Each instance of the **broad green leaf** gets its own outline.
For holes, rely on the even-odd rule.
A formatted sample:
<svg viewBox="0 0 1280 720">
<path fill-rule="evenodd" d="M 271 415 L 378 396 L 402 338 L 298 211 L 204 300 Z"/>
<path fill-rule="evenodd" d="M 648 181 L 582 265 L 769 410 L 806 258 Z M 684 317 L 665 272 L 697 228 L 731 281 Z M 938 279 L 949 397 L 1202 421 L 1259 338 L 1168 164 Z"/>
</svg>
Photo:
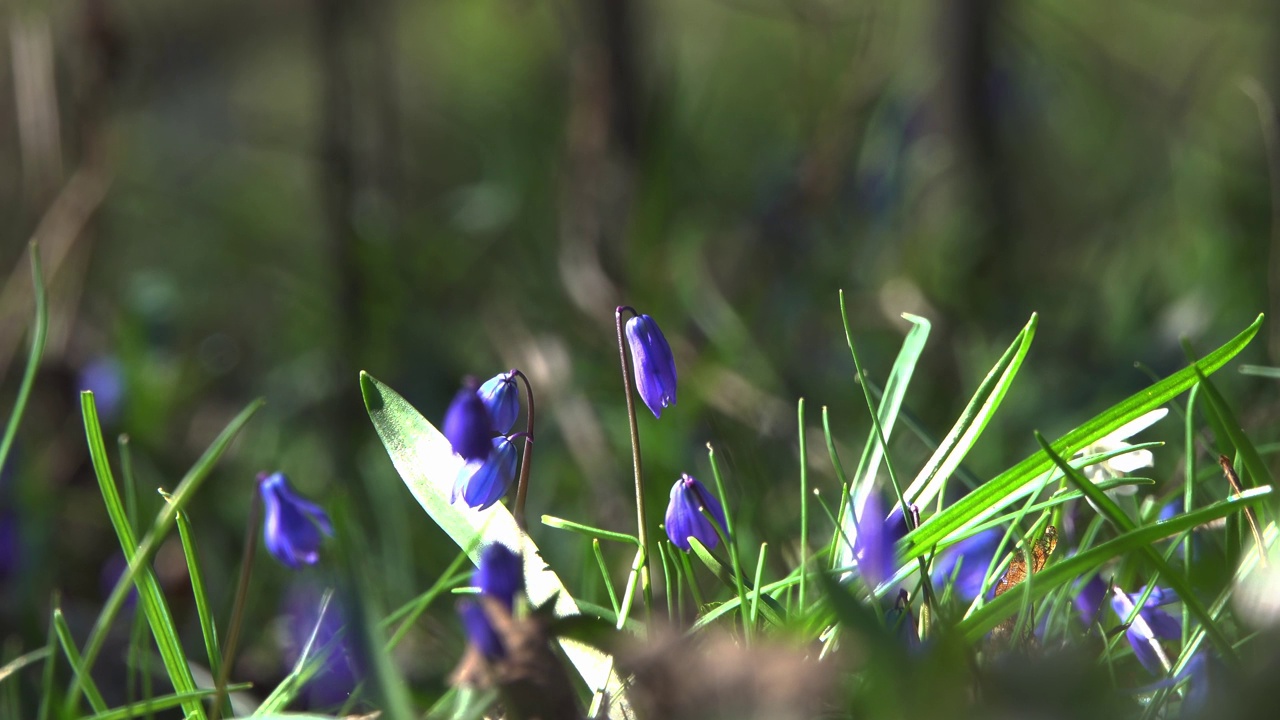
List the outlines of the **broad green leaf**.
<svg viewBox="0 0 1280 720">
<path fill-rule="evenodd" d="M 907 561 L 920 557 L 954 533 L 985 520 L 1034 489 L 1039 476 L 1054 466 L 1045 451 L 1040 450 L 978 488 L 954 504 L 928 519 L 901 541 L 902 557 Z M 1115 429 L 1162 405 L 1197 383 L 1196 368 L 1207 375 L 1221 368 L 1247 346 L 1260 329 L 1264 316 L 1259 315 L 1256 321 L 1234 338 L 1196 363 L 1127 398 L 1068 433 L 1052 445 L 1055 452 L 1064 457 L 1070 457 Z"/>
<path fill-rule="evenodd" d="M 449 441 L 399 394 L 367 373 L 360 374 L 362 394 L 372 422 L 402 480 L 429 516 L 477 563 L 484 544 L 500 542 L 521 553 L 524 563 L 526 587 L 531 603 L 536 606 L 555 598 L 554 610 L 557 617 L 576 615 L 580 612 L 569 592 L 543 559 L 536 545 L 517 525 L 515 519 L 505 506 L 498 503 L 482 512 L 449 503 L 453 483 L 464 462 L 453 454 Z M 563 638 L 558 641 L 568 658 L 591 689 L 606 688 L 609 696 L 616 699 L 610 715 L 620 717 L 631 711 L 623 698 L 622 682 L 612 670 L 612 660 L 608 655 L 570 638 Z"/>
</svg>

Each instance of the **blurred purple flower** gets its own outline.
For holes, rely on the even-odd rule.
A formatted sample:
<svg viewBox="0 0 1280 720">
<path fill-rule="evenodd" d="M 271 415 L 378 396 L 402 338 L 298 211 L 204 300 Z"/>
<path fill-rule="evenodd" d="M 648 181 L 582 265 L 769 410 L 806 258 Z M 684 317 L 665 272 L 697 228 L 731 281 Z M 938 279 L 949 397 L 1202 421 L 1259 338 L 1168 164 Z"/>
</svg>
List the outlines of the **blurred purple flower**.
<svg viewBox="0 0 1280 720">
<path fill-rule="evenodd" d="M 663 409 L 676 403 L 677 375 L 673 356 L 667 340 L 650 315 L 637 315 L 628 320 L 624 331 L 633 357 L 634 374 L 638 392 L 645 403 L 656 417 L 660 417 Z"/>
<path fill-rule="evenodd" d="M 1155 587 L 1140 610 L 1134 616 L 1133 612 L 1145 589 L 1133 594 L 1126 594 L 1121 589 L 1113 587 L 1112 607 L 1122 622 L 1133 617 L 1126 631 L 1126 637 L 1142 665 L 1153 674 L 1163 674 L 1168 664 L 1159 641 L 1181 638 L 1181 627 L 1179 621 L 1157 607 L 1177 601 L 1177 597 L 1171 590 Z"/>
<path fill-rule="evenodd" d="M 103 565 L 100 572 L 100 589 L 104 599 L 110 596 L 115 587 L 128 568 L 128 564 L 122 552 L 116 552 Z M 127 610 L 132 610 L 136 605 L 138 594 L 136 583 L 129 590 L 126 596 L 122 607 Z"/>
<path fill-rule="evenodd" d="M 461 497 L 468 506 L 480 510 L 487 509 L 505 495 L 515 476 L 518 458 L 516 447 L 506 436 L 493 437 L 491 453 L 483 460 L 469 461 L 460 469 L 454 484 L 450 501 L 455 502 Z"/>
<path fill-rule="evenodd" d="M 472 576 L 472 585 L 478 588 L 481 596 L 497 600 L 508 613 L 514 612 L 515 598 L 524 589 L 523 562 L 520 556 L 501 543 L 492 543 L 483 550 L 479 564 Z M 487 659 L 493 660 L 505 657 L 505 648 L 500 637 L 494 629 L 487 616 L 481 603 L 473 600 L 465 600 L 458 604 L 464 628 L 471 643 L 479 649 Z"/>
<path fill-rule="evenodd" d="M 852 539 L 854 558 L 863 577 L 874 587 L 889 579 L 896 568 L 894 546 L 906 534 L 907 526 L 900 506 L 895 506 L 886 517 L 881 499 L 877 493 L 872 492 L 867 497 L 857 518 Z"/>
<path fill-rule="evenodd" d="M 454 452 L 465 460 L 484 460 L 491 451 L 491 440 L 494 434 L 493 423 L 488 410 L 479 395 L 474 378 L 467 378 L 449 406 L 443 421 L 443 433 L 450 442 Z"/>
<path fill-rule="evenodd" d="M 1095 574 L 1090 580 L 1082 585 L 1074 598 L 1074 603 L 1082 623 L 1085 627 L 1090 628 L 1097 621 L 1107 593 L 1108 585 L 1100 576 Z"/>
<path fill-rule="evenodd" d="M 333 536 L 333 528 L 327 513 L 317 505 L 305 499 L 294 490 L 283 473 L 277 472 L 269 475 L 263 473 L 259 475 L 259 489 L 265 504 L 265 523 L 264 534 L 266 547 L 279 561 L 291 568 L 297 569 L 304 565 L 313 565 L 319 560 L 319 549 L 324 536 Z"/>
<path fill-rule="evenodd" d="M 895 632 L 900 641 L 911 651 L 920 647 L 920 638 L 915 615 L 910 606 L 909 598 L 906 589 L 901 589 L 893 607 L 886 614 L 886 622 Z"/>
<path fill-rule="evenodd" d="M 282 649 L 287 671 L 291 671 L 311 641 L 308 657 L 315 657 L 322 652 L 328 652 L 327 659 L 306 685 L 308 705 L 312 707 L 330 707 L 346 700 L 363 675 L 360 665 L 344 629 L 348 624 L 345 609 L 335 594 L 331 596 L 327 606 L 323 602 L 324 592 L 311 582 L 293 583 L 285 597 L 283 609 L 285 615 L 287 632 Z"/>
<path fill-rule="evenodd" d="M 991 528 L 968 537 L 942 551 L 934 565 L 932 580 L 939 587 L 952 580 L 952 575 L 956 574 L 952 589 L 953 595 L 962 602 L 968 603 L 979 595 L 992 559 L 1004 535 L 1004 530 L 1000 528 Z"/>
<path fill-rule="evenodd" d="M 93 392 L 99 415 L 104 422 L 112 422 L 117 419 L 122 408 L 125 397 L 125 376 L 121 365 L 113 356 L 96 357 L 81 367 L 78 374 L 77 382 L 79 390 L 88 390 Z"/>
<path fill-rule="evenodd" d="M 724 512 L 718 500 L 698 480 L 687 474 L 682 474 L 672 487 L 665 517 L 665 529 L 669 539 L 676 547 L 688 553 L 691 549 L 689 537 L 695 538 L 708 549 L 716 548 L 720 538 L 710 519 L 701 512 L 704 507 L 727 536 L 728 530 Z"/>
<path fill-rule="evenodd" d="M 494 431 L 502 434 L 509 433 L 518 416 L 520 407 L 518 390 L 514 375 L 510 372 L 504 372 L 491 378 L 479 387 L 477 394 L 489 413 Z"/>
</svg>

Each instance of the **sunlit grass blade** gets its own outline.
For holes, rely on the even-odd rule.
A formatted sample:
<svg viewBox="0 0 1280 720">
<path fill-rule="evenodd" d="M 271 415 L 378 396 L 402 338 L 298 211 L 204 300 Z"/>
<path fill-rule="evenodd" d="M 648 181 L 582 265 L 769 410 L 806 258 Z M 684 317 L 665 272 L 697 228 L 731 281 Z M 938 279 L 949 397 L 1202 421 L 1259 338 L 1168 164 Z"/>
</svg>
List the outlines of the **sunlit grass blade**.
<svg viewBox="0 0 1280 720">
<path fill-rule="evenodd" d="M 5 664 L 4 666 L 0 666 L 0 684 L 9 678 L 26 667 L 49 657 L 52 649 L 45 647 L 41 647 L 23 654 Z"/>
<path fill-rule="evenodd" d="M 44 282 L 37 242 L 28 244 L 32 265 L 35 313 L 31 336 L 31 345 L 25 369 L 3 437 L 0 441 L 0 468 L 5 468 L 9 453 L 27 404 L 41 360 L 46 342 L 48 323 L 47 294 Z"/>
<path fill-rule="evenodd" d="M 91 668 L 102 648 L 109 628 L 122 607 L 129 590 L 134 584 L 143 567 L 148 564 L 175 523 L 175 513 L 181 511 L 191 500 L 218 460 L 242 427 L 263 404 L 263 400 L 256 400 L 240 412 L 218 436 L 178 484 L 168 503 L 164 504 L 147 535 L 137 547 L 126 569 L 118 580 L 98 616 L 88 638 L 83 655 L 86 668 Z M 77 678 L 67 690 L 64 700 L 66 706 L 74 705 L 81 691 L 81 686 Z M 82 393 L 82 411 L 93 406 L 92 393 Z M 99 453 L 106 459 L 100 430 L 95 434 Z M 197 717 L 204 717 L 202 706 Z M 93 419 L 96 425 L 96 408 Z"/>
<path fill-rule="evenodd" d="M 543 515 L 541 519 L 542 523 L 550 527 L 576 533 L 589 538 L 623 543 L 633 545 L 639 545 L 638 537 L 629 534 L 605 530 L 549 515 Z"/>
<path fill-rule="evenodd" d="M 520 552 L 524 561 L 526 587 L 531 602 L 537 606 L 555 596 L 555 615 L 560 616 L 578 614 L 578 609 L 571 594 L 543 559 L 536 545 L 518 526 L 510 511 L 500 502 L 481 513 L 449 503 L 453 483 L 462 464 L 443 435 L 399 394 L 364 371 L 360 376 L 361 391 L 372 422 L 403 482 L 434 522 L 478 563 L 481 546 L 490 542 L 501 542 Z M 606 687 L 616 702 L 610 710 L 611 716 L 629 714 L 621 679 L 613 672 L 611 659 L 597 650 L 567 638 L 559 641 L 566 655 L 590 688 Z"/>
<path fill-rule="evenodd" d="M 905 313 L 901 316 L 912 323 L 892 366 L 879 403 L 878 411 L 880 424 L 887 440 L 892 436 L 905 395 L 911 381 L 920 356 L 926 344 L 931 328 L 929 321 L 922 317 Z M 872 489 L 872 485 L 885 455 L 873 431 L 868 436 L 861 458 L 853 476 L 851 496 L 854 507 L 860 507 Z M 846 522 L 845 534 L 852 538 L 854 532 L 851 523 Z M 859 383 L 867 382 L 867 378 L 858 378 Z M 845 332 L 852 333 L 846 323 Z"/>
<path fill-rule="evenodd" d="M 127 720 L 134 718 L 151 717 L 153 713 L 159 712 L 185 704 L 191 701 L 200 701 L 215 694 L 215 689 L 202 689 L 196 691 L 163 695 L 89 716 L 84 720 Z M 252 683 L 240 683 L 227 687 L 231 691 L 242 691 L 252 689 Z M 289 720 L 295 720 L 305 716 L 290 715 Z"/>
<path fill-rule="evenodd" d="M 1200 373 L 1199 380 L 1206 402 L 1204 406 L 1207 412 L 1214 414 L 1217 418 L 1216 426 L 1221 426 L 1232 446 L 1239 455 L 1249 473 L 1246 486 L 1273 485 L 1274 481 L 1269 469 L 1253 443 L 1244 431 L 1235 413 L 1217 389 L 1212 381 Z"/>
<path fill-rule="evenodd" d="M 139 567 L 135 578 L 139 602 L 150 626 L 170 681 L 177 693 L 191 693 L 197 689 L 168 604 L 150 563 L 135 563 L 135 556 L 139 555 L 137 542 L 126 512 L 109 463 L 92 393 L 86 391 L 82 396 L 82 407 L 91 460 L 109 518 L 121 545 L 126 561 Z M 189 717 L 204 718 L 203 704 L 198 700 L 187 699 L 182 705 Z"/>
<path fill-rule="evenodd" d="M 1228 640 L 1197 596 L 1186 575 L 1173 568 L 1159 551 L 1149 545 L 1144 545 L 1140 550 L 1161 575 L 1164 582 L 1176 592 L 1184 605 L 1206 630 L 1224 660 L 1234 661 L 1235 655 L 1232 643 Z M 1067 480 L 1085 494 L 1093 506 L 1122 533 L 1132 533 L 1140 528 L 1105 492 L 1098 488 L 1053 451 L 1049 443 L 1037 432 L 1036 439 L 1049 457 L 1066 475 Z"/>
<path fill-rule="evenodd" d="M 1041 449 L 999 475 L 924 522 L 901 541 L 902 559 L 911 560 L 921 556 L 956 531 L 991 517 L 1029 491 L 1028 485 L 1054 465 L 1047 454 Z M 1053 444 L 1053 449 L 1058 455 L 1069 457 L 1113 430 L 1160 406 L 1197 383 L 1196 368 L 1208 375 L 1221 368 L 1241 351 L 1256 335 L 1264 318 L 1260 314 L 1255 322 L 1231 340 L 1196 363 L 1127 398 L 1068 433 Z"/>
<path fill-rule="evenodd" d="M 1264 502 L 1272 493 L 1272 488 L 1257 488 L 1246 491 L 1241 497 L 1227 499 L 1165 521 L 1143 526 L 1127 532 L 1109 541 L 1096 545 L 1055 563 L 1050 564 L 1037 574 L 1035 584 L 1022 583 L 988 602 L 958 624 L 958 629 L 971 641 L 976 642 L 996 625 L 1015 611 L 1027 594 L 1032 602 L 1041 599 L 1056 587 L 1096 570 L 1111 559 L 1133 551 L 1149 547 L 1154 542 L 1240 511 L 1244 507 Z"/>
<path fill-rule="evenodd" d="M 916 477 L 904 492 L 910 502 L 923 506 L 928 504 L 938 495 L 944 483 L 961 463 L 991 420 L 1020 369 L 1033 340 L 1038 322 L 1038 315 L 1033 313 L 1029 320 L 977 389 L 957 421 Z"/>
<path fill-rule="evenodd" d="M 192 591 L 202 635 L 204 641 L 210 673 L 215 677 L 219 677 L 221 662 L 215 619 L 209 604 L 203 571 L 199 559 L 189 521 L 185 513 L 176 513 L 176 521 L 192 587 Z"/>
<path fill-rule="evenodd" d="M 103 712 L 107 711 L 107 706 L 76 646 L 73 636 L 60 607 L 55 607 L 53 611 L 53 623 L 59 642 L 75 676 L 83 687 L 85 696 L 94 712 Z M 68 712 L 72 712 L 74 708 L 67 708 Z"/>
<path fill-rule="evenodd" d="M 740 574 L 735 575 L 731 567 L 706 549 L 696 537 L 690 537 L 689 541 L 692 551 L 713 574 L 722 583 L 728 588 L 737 591 L 739 581 L 743 590 L 735 600 L 735 607 L 750 608 L 745 602 L 754 589 L 749 581 Z M 761 595 L 760 599 L 764 604 L 760 609 L 767 619 L 775 625 L 782 625 L 786 611 L 778 601 L 769 595 Z M 743 602 L 742 606 L 737 604 Z"/>
</svg>

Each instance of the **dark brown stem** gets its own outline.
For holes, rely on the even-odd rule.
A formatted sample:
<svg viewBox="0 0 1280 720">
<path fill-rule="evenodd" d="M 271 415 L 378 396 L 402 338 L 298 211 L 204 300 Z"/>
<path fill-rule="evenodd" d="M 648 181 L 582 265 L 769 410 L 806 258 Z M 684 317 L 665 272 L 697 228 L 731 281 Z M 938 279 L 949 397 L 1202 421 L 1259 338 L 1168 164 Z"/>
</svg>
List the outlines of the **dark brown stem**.
<svg viewBox="0 0 1280 720">
<path fill-rule="evenodd" d="M 649 569 L 652 548 L 649 541 L 643 481 L 639 433 L 632 380 L 631 355 L 625 339 L 622 317 L 625 312 L 639 315 L 634 309 L 628 306 L 618 306 L 615 311 L 615 322 L 622 367 L 622 373 L 630 431 L 630 439 L 632 448 L 636 501 L 638 539 L 644 552 L 640 570 L 640 582 L 645 601 L 646 617 L 652 616 L 652 592 Z"/>
</svg>

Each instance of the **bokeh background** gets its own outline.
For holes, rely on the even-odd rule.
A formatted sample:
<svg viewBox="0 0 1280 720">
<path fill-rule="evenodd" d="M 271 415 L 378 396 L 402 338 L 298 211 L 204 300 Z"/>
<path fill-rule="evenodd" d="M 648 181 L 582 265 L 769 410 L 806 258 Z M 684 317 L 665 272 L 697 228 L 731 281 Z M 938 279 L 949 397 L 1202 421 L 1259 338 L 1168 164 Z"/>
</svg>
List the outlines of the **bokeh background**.
<svg viewBox="0 0 1280 720">
<path fill-rule="evenodd" d="M 1060 434 L 1150 381 L 1134 361 L 1166 374 L 1186 362 L 1180 338 L 1205 351 L 1280 304 L 1280 136 L 1274 100 L 1280 90 L 1280 9 L 1260 0 L 1086 3 L 967 0 L 947 3 L 809 0 L 485 0 L 166 3 L 144 0 L 23 1 L 4 8 L 0 68 L 0 364 L 7 409 L 21 374 L 32 304 L 26 241 L 39 238 L 51 294 L 51 336 L 34 397 L 0 488 L 0 653 L 42 643 L 54 591 L 81 633 L 101 605 L 118 551 L 87 460 L 76 392 L 94 388 L 110 435 L 127 434 L 145 517 L 234 414 L 259 395 L 268 400 L 198 498 L 192 519 L 214 600 L 225 625 L 256 472 L 280 469 L 360 533 L 387 609 L 424 590 L 456 553 L 399 482 L 362 408 L 356 372 L 371 371 L 437 422 L 462 378 L 519 367 L 533 380 L 540 412 L 529 510 L 631 531 L 629 451 L 612 308 L 627 303 L 656 318 L 673 344 L 681 374 L 679 404 L 659 421 L 641 417 L 652 503 L 660 508 L 679 472 L 709 476 L 704 443 L 716 443 L 745 543 L 770 542 L 780 570 L 796 557 L 798 446 L 796 398 L 807 397 L 812 480 L 829 503 L 839 495 L 818 428 L 826 405 L 847 466 L 855 465 L 869 426 L 841 329 L 837 290 L 844 289 L 854 331 L 874 381 L 882 382 L 907 326 L 902 311 L 928 317 L 934 330 L 906 404 L 927 432 L 942 436 L 988 369 L 1033 311 L 1040 313 L 1036 343 L 1012 393 L 966 469 L 986 478 L 1035 449 L 1031 429 Z M 294 574 L 264 558 L 255 576 L 246 642 L 236 677 L 269 684 L 285 672 L 298 602 L 329 582 L 326 566 Z M 440 687 L 463 643 L 447 601 L 416 628 L 399 660 L 419 687 Z M 1275 434 L 1276 398 L 1271 382 L 1232 374 L 1221 381 L 1259 441 Z M 538 526 L 534 537 L 571 584 L 605 602 L 581 539 Z M 200 641 L 177 544 L 160 553 L 156 564 L 193 647 Z M 1250 363 L 1280 363 L 1280 335 L 1272 321 L 1245 355 Z M 898 461 L 913 474 L 929 448 L 903 429 L 893 443 Z M 1158 452 L 1155 478 L 1174 479 L 1178 458 Z"/>
</svg>

